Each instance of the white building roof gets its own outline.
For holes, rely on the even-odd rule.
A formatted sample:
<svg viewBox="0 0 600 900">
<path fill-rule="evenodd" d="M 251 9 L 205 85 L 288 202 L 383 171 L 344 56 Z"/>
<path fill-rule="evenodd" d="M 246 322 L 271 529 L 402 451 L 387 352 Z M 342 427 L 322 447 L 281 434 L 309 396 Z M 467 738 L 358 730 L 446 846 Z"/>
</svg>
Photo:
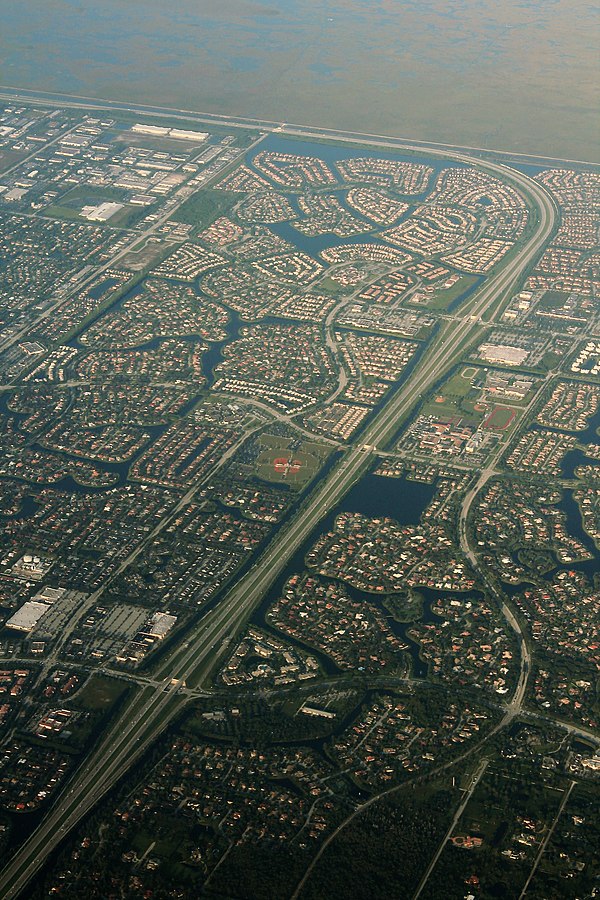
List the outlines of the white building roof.
<svg viewBox="0 0 600 900">
<path fill-rule="evenodd" d="M 6 626 L 19 631 L 30 632 L 41 618 L 51 607 L 47 604 L 32 600 L 27 602 L 6 622 Z"/>
<path fill-rule="evenodd" d="M 152 617 L 145 632 L 151 635 L 160 638 L 164 637 L 175 624 L 177 620 L 177 616 L 161 612 L 156 612 Z"/>
</svg>

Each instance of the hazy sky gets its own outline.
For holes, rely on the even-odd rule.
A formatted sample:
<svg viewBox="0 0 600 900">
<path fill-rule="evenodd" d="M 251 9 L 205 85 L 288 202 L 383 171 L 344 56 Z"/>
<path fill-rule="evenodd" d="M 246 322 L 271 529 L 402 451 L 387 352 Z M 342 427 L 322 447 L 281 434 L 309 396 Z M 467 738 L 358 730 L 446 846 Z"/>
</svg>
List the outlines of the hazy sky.
<svg viewBox="0 0 600 900">
<path fill-rule="evenodd" d="M 0 82 L 4 84 L 288 121 L 583 159 L 598 159 L 599 118 L 598 11 L 583 0 L 428 0 L 204 0 L 0 0 Z"/>
</svg>

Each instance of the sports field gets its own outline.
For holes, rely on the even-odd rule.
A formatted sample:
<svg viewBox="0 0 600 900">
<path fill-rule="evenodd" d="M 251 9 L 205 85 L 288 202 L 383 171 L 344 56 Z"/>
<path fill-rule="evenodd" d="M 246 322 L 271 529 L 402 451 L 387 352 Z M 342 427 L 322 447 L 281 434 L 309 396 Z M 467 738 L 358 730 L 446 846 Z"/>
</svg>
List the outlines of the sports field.
<svg viewBox="0 0 600 900">
<path fill-rule="evenodd" d="M 328 455 L 328 450 L 325 446 L 315 443 L 266 433 L 260 436 L 259 443 L 261 449 L 255 463 L 255 473 L 261 480 L 282 484 L 286 484 L 295 489 L 301 489 L 316 475 Z"/>
<path fill-rule="evenodd" d="M 499 406 L 495 406 L 490 414 L 483 423 L 483 427 L 495 431 L 503 431 L 507 429 L 512 422 L 516 415 L 515 411 L 507 407 Z"/>
</svg>

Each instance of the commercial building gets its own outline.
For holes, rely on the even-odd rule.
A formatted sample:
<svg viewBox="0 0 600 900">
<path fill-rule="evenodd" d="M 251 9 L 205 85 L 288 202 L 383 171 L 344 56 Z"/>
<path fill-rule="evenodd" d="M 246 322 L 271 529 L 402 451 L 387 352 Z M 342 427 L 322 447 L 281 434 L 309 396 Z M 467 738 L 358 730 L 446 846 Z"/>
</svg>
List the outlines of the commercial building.
<svg viewBox="0 0 600 900">
<path fill-rule="evenodd" d="M 31 632 L 43 615 L 49 611 L 51 607 L 49 604 L 32 600 L 25 603 L 6 623 L 6 627 L 19 631 L 27 633 Z"/>
</svg>

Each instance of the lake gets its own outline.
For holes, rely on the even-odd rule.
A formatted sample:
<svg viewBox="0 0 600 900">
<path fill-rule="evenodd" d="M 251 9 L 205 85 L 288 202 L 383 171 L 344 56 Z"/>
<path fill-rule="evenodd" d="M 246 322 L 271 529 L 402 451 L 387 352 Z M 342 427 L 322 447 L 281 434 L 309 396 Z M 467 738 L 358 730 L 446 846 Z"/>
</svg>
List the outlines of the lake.
<svg viewBox="0 0 600 900">
<path fill-rule="evenodd" d="M 176 3 L 148 0 L 1 0 L 0 83 L 13 86 L 349 130 L 591 161 L 599 160 L 597 9 L 582 0 L 385 0 L 180 0 Z"/>
</svg>

